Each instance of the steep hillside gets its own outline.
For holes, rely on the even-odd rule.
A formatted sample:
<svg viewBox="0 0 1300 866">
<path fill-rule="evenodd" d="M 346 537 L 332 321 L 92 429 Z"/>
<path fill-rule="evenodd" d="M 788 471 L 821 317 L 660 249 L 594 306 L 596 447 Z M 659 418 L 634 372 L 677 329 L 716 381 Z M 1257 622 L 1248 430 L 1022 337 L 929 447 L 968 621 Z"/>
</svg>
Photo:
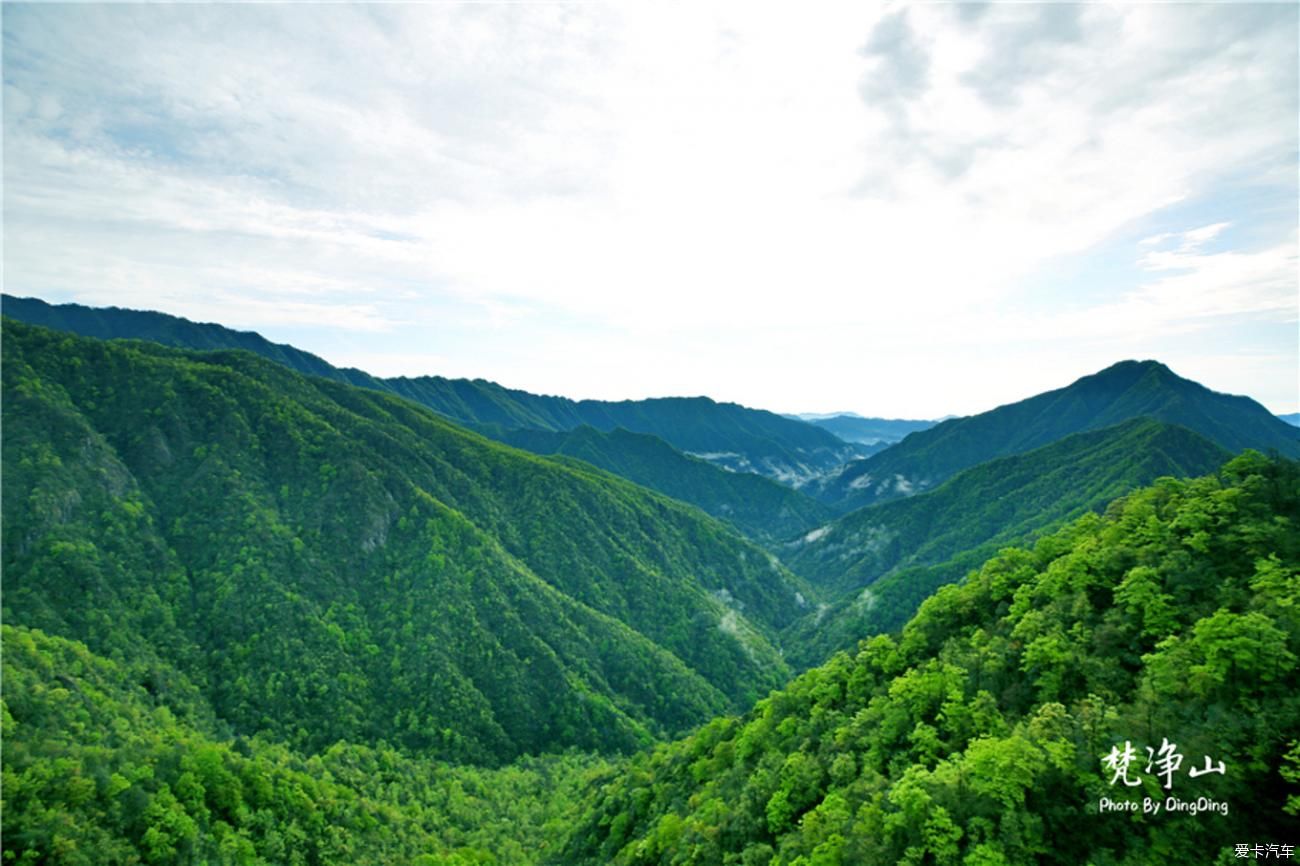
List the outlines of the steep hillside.
<svg viewBox="0 0 1300 866">
<path fill-rule="evenodd" d="M 4 742 L 4 861 L 95 866 L 114 863 L 311 864 L 409 863 L 421 866 L 530 866 L 563 841 L 563 832 L 576 815 L 590 775 L 609 765 L 592 757 L 572 755 L 525 759 L 513 767 L 491 770 L 414 760 L 389 748 L 338 743 L 310 758 L 263 737 L 231 739 L 214 728 L 201 699 L 190 689 L 159 690 L 156 669 L 137 660 L 112 661 L 90 653 L 84 645 L 6 624 L 3 631 L 4 696 L 0 702 Z"/>
<path fill-rule="evenodd" d="M 730 524 L 750 538 L 766 541 L 783 539 L 824 522 L 833 515 L 829 508 L 797 491 L 753 474 L 727 471 L 701 459 L 684 454 L 654 435 L 633 433 L 620 428 L 605 433 L 587 425 L 568 432 L 516 430 L 501 434 L 503 442 L 540 454 L 553 454 L 576 458 L 697 507 Z"/>
<path fill-rule="evenodd" d="M 392 391 L 458 421 L 486 428 L 527 428 L 565 432 L 585 425 L 604 432 L 620 429 L 657 436 L 678 449 L 732 471 L 758 474 L 794 486 L 819 477 L 860 454 L 857 447 L 818 427 L 769 412 L 714 401 L 706 397 L 674 397 L 614 402 L 534 395 L 481 380 L 453 380 L 435 376 L 384 380 Z"/>
<path fill-rule="evenodd" d="M 941 585 L 956 581 L 1005 546 L 1022 543 L 1088 511 L 1098 511 L 1112 499 L 1164 476 L 1183 477 L 1206 474 L 1230 457 L 1226 451 L 1187 429 L 1141 417 L 1109 428 L 1074 435 L 1027 453 L 990 461 L 959 473 L 931 492 L 863 508 L 789 543 L 781 553 L 797 571 L 817 585 L 831 602 L 790 628 L 784 638 L 794 663 L 803 666 L 819 663 L 835 651 L 850 648 L 862 637 L 899 628 Z"/>
<path fill-rule="evenodd" d="M 567 745 L 623 750 L 752 700 L 783 680 L 787 669 L 768 639 L 802 612 L 807 588 L 765 554 L 706 515 L 592 468 L 573 468 L 489 442 L 399 398 L 299 374 L 241 351 L 197 355 L 146 343 L 99 342 L 6 321 L 4 333 L 4 621 L 79 640 L 102 655 L 153 658 L 186 674 L 236 732 L 266 731 L 302 747 L 318 748 L 340 739 L 390 743 L 459 759 L 492 761 Z"/>
<path fill-rule="evenodd" d="M 1125 864 L 1235 862 L 1235 847 L 1292 838 L 1300 809 L 1300 699 L 1295 676 L 1300 639 L 1300 466 L 1246 454 L 1229 463 L 1220 476 L 1187 481 L 1166 480 L 1115 503 L 1103 517 L 1089 514 L 1028 550 L 1009 550 L 986 563 L 966 584 L 941 590 L 896 637 L 881 636 L 805 675 L 740 719 L 720 719 L 682 742 L 658 749 L 608 781 L 572 839 L 562 862 L 576 864 L 760 863 L 765 864 Z"/>
<path fill-rule="evenodd" d="M 37 298 L 21 298 L 6 294 L 0 297 L 0 309 L 4 316 L 31 324 L 100 339 L 145 339 L 172 347 L 204 351 L 239 349 L 249 351 L 302 373 L 336 380 L 363 387 L 386 389 L 381 380 L 359 370 L 335 367 L 319 357 L 289 345 L 271 342 L 255 332 L 235 330 L 215 323 L 200 323 L 167 314 L 114 307 L 99 308 L 76 304 L 52 305 Z"/>
<path fill-rule="evenodd" d="M 804 576 L 835 594 L 859 589 L 892 569 L 902 566 L 939 562 L 985 543 L 1015 541 L 1036 530 L 1101 506 L 1130 489 L 1147 484 L 1163 475 L 1182 476 L 1203 474 L 1222 464 L 1231 454 L 1191 430 L 1140 417 L 1111 427 L 1070 436 L 1032 451 L 985 462 L 959 473 L 930 492 L 859 509 L 784 545 L 784 557 Z"/>
<path fill-rule="evenodd" d="M 1124 361 L 1063 388 L 973 416 L 953 419 L 911 435 L 888 450 L 848 465 L 843 471 L 820 486 L 816 492 L 822 500 L 849 509 L 930 489 L 958 471 L 995 458 L 1021 453 L 1075 433 L 1101 428 L 1142 416 L 1190 428 L 1233 454 L 1248 448 L 1300 457 L 1300 434 L 1249 398 L 1218 393 L 1178 376 L 1155 361 Z"/>
</svg>

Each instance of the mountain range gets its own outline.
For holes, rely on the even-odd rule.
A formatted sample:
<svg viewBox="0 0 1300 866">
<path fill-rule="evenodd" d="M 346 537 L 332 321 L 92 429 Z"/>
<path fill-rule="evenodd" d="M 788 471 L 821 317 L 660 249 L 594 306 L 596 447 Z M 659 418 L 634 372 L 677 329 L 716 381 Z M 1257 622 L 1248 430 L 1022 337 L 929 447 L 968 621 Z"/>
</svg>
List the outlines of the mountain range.
<svg viewBox="0 0 1300 866">
<path fill-rule="evenodd" d="M 1123 361 L 1067 386 L 973 416 L 952 419 L 911 434 L 897 444 L 873 456 L 850 463 L 806 489 L 825 502 L 845 511 L 929 489 L 962 470 L 989 460 L 1028 451 L 1075 433 L 1098 429 L 1141 416 L 1187 427 L 1233 453 L 1248 447 L 1275 451 L 1288 458 L 1300 455 L 1300 434 L 1250 398 L 1219 393 L 1179 376 L 1157 361 Z"/>
<path fill-rule="evenodd" d="M 1186 477 L 1211 473 L 1231 456 L 1227 451 L 1189 429 L 1143 417 L 1098 430 L 1074 434 L 1032 451 L 982 463 L 959 473 L 930 492 L 865 507 L 789 541 L 780 552 L 787 563 L 816 586 L 827 604 L 789 628 L 783 638 L 798 666 L 815 665 L 836 650 L 850 649 L 865 636 L 891 631 L 907 621 L 926 598 L 942 586 L 960 580 L 1003 547 L 1027 543 L 1088 511 L 1096 512 L 1126 492 L 1165 477 Z"/>
<path fill-rule="evenodd" d="M 698 397 L 600 403 L 534 395 L 479 380 L 379 379 L 251 334 L 155 314 L 3 298 L 3 598 L 5 859 L 17 862 L 411 862 L 426 866 L 615 863 L 1142 863 L 1195 858 L 1232 838 L 1279 838 L 1300 808 L 1300 730 L 1292 675 L 1300 649 L 1298 432 L 1249 399 L 1214 393 L 1152 361 L 1126 361 L 1060 389 L 982 414 L 903 431 L 875 455 L 811 423 Z M 1125 740 L 1151 746 L 1174 736 L 1192 764 L 1210 754 L 1228 761 L 1225 775 L 1179 782 L 1232 811 L 1133 822 L 1094 811 L 1100 797 L 1169 796 L 1150 779 L 1132 792 L 1107 786 L 1098 759 Z M 14 321 L 15 312 L 64 330 Z"/>
<path fill-rule="evenodd" d="M 565 745 L 626 750 L 754 699 L 785 680 L 786 666 L 772 644 L 777 631 L 801 614 L 811 590 L 770 556 L 703 513 L 588 466 L 553 461 L 496 444 L 394 396 L 300 374 L 246 352 L 193 353 L 144 342 L 102 342 L 5 320 L 4 331 L 4 619 L 83 641 L 96 653 L 153 659 L 161 680 L 187 679 L 237 732 L 269 731 L 302 747 L 320 748 L 336 740 L 394 743 L 463 759 L 493 761 Z"/>
<path fill-rule="evenodd" d="M 527 429 L 509 430 L 500 435 L 501 441 L 535 453 L 575 458 L 698 507 L 737 528 L 749 538 L 766 543 L 774 542 L 830 519 L 834 513 L 829 507 L 795 490 L 754 473 L 724 471 L 710 462 L 680 452 L 659 437 L 618 428 L 605 432 L 586 425 L 564 432 Z"/>
<path fill-rule="evenodd" d="M 605 432 L 619 428 L 660 437 L 677 449 L 732 471 L 756 473 L 794 486 L 820 476 L 869 449 L 844 441 L 815 425 L 764 411 L 696 396 L 617 401 L 581 400 L 532 394 L 480 379 L 450 379 L 439 376 L 377 378 L 358 370 L 334 367 L 319 357 L 287 345 L 273 343 L 256 334 L 232 330 L 216 324 L 202 324 L 159 313 L 68 304 L 52 305 L 35 298 L 0 297 L 4 315 L 30 323 L 103 339 L 116 338 L 145 339 L 176 347 L 202 350 L 228 348 L 245 349 L 304 373 L 400 395 L 493 438 L 501 438 L 516 429 L 567 431 L 586 425 Z"/>
<path fill-rule="evenodd" d="M 558 862 L 571 864 L 752 863 L 809 864 L 1148 864 L 1160 862 L 1234 862 L 1243 846 L 1233 840 L 1289 836 L 1300 812 L 1300 700 L 1294 677 L 1300 632 L 1295 576 L 1300 564 L 1300 465 L 1246 454 L 1210 477 L 1186 481 L 1167 479 L 1068 525 L 1028 549 L 1010 549 L 987 561 L 965 584 L 938 592 L 896 635 L 874 637 L 853 654 L 839 654 L 739 717 L 720 718 L 679 742 L 641 755 L 595 792 Z"/>
</svg>

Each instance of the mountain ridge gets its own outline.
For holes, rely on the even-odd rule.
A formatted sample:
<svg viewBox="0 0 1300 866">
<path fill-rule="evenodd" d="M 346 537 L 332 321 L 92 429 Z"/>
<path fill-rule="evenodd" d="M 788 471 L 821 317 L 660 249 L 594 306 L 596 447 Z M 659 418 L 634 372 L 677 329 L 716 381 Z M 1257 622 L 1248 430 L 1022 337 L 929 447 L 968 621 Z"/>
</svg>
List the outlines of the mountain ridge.
<svg viewBox="0 0 1300 866">
<path fill-rule="evenodd" d="M 499 437 L 502 442 L 539 454 L 556 455 L 585 462 L 677 499 L 698 506 L 709 514 L 732 525 L 748 537 L 763 543 L 775 542 L 830 518 L 833 513 L 828 507 L 790 487 L 753 473 L 729 472 L 708 461 L 679 452 L 660 437 L 628 431 L 620 427 L 607 432 L 585 425 L 565 432 L 524 429 L 505 431 Z"/>
<path fill-rule="evenodd" d="M 1148 416 L 1190 428 L 1234 454 L 1250 446 L 1259 450 L 1275 449 L 1287 457 L 1300 456 L 1300 436 L 1251 398 L 1215 392 L 1198 383 L 1179 377 L 1161 362 L 1127 360 L 1080 378 L 1064 387 L 1001 406 L 987 412 L 946 421 L 928 429 L 912 433 L 884 452 L 848 464 L 813 494 L 824 501 L 846 510 L 932 488 L 958 471 L 995 458 L 1023 452 L 1075 433 L 1107 426 L 1135 417 Z"/>
<path fill-rule="evenodd" d="M 372 743 L 396 713 L 403 720 L 387 737 L 439 754 L 488 762 L 565 744 L 619 751 L 752 700 L 783 680 L 787 668 L 770 641 L 812 591 L 771 557 L 704 513 L 589 466 L 581 470 L 489 441 L 399 397 L 301 374 L 243 350 L 199 354 L 142 341 L 103 342 L 4 320 L 5 620 L 85 642 L 97 651 L 152 655 L 190 677 L 237 730 L 265 729 L 318 747 L 338 738 Z"/>
<path fill-rule="evenodd" d="M 804 674 L 739 718 L 721 718 L 677 743 L 643 754 L 597 792 L 559 861 L 576 866 L 645 866 L 670 862 L 817 864 L 901 863 L 1054 864 L 1234 861 L 1234 840 L 1286 835 L 1300 810 L 1296 792 L 1300 706 L 1292 676 L 1300 644 L 1294 577 L 1300 565 L 1300 464 L 1246 452 L 1209 477 L 1166 481 L 1130 494 L 1025 548 L 1010 548 L 984 563 L 969 580 L 929 599 L 898 634 L 878 636 Z M 1140 758 L 1116 773 L 1123 752 L 1145 748 L 1178 756 L 1164 777 Z M 1198 777 L 1194 765 L 1210 766 L 1212 754 L 1224 771 Z M 1122 814 L 1107 814 L 1106 801 L 1122 804 Z"/>
<path fill-rule="evenodd" d="M 798 667 L 813 664 L 865 637 L 897 628 L 941 585 L 958 581 L 1004 546 L 1027 543 L 1078 515 L 1099 510 L 1119 496 L 1164 477 L 1202 476 L 1227 462 L 1231 454 L 1190 429 L 1141 416 L 1106 428 L 1076 433 L 1033 450 L 996 459 L 963 470 L 929 491 L 860 508 L 777 549 L 790 566 L 820 589 L 829 604 L 787 629 L 782 639 L 791 649 L 789 656 Z"/>
<path fill-rule="evenodd" d="M 519 428 L 565 431 L 585 424 L 607 431 L 618 427 L 659 436 L 679 450 L 705 457 L 726 469 L 763 475 L 793 486 L 817 477 L 865 451 L 859 446 L 844 441 L 817 426 L 769 412 L 702 397 L 670 397 L 617 401 L 583 400 L 535 394 L 482 379 L 454 379 L 438 376 L 380 378 L 352 368 L 336 368 L 317 356 L 288 345 L 274 343 L 253 332 L 236 331 L 215 323 L 197 323 L 164 313 L 68 304 L 54 305 L 38 299 L 2 295 L 0 305 L 6 315 L 34 324 L 101 338 L 149 339 L 172 347 L 202 349 L 243 348 L 304 373 L 403 396 L 461 424 L 498 439 L 504 430 Z"/>
</svg>

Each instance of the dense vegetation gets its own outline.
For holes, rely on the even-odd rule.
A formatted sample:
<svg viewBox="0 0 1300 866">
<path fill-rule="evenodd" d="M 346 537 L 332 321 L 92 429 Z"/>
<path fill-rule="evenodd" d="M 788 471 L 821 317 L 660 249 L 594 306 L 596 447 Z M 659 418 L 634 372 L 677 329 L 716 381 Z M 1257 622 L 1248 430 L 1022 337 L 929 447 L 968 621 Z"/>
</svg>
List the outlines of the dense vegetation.
<svg viewBox="0 0 1300 866">
<path fill-rule="evenodd" d="M 742 719 L 719 719 L 684 741 L 661 747 L 608 780 L 570 843 L 566 862 L 602 864 L 952 864 L 1234 862 L 1233 843 L 1278 842 L 1292 838 L 1300 808 L 1300 699 L 1296 672 L 1300 643 L 1300 463 L 1271 462 L 1250 451 L 1229 463 L 1219 475 L 1189 481 L 1165 480 L 1116 502 L 1103 516 L 1088 514 L 1027 550 L 1007 550 L 961 585 L 946 587 L 927 602 L 899 635 L 872 638 L 853 656 L 842 654 L 761 703 Z M 1227 803 L 1227 812 L 1099 813 L 1101 797 L 1140 804 L 1145 796 L 1164 805 L 1169 797 Z M 1148 748 L 1162 750 L 1167 739 L 1186 762 L 1172 777 L 1145 770 Z M 1141 756 L 1119 782 L 1102 758 L 1128 744 Z M 1208 756 L 1226 772 L 1191 777 Z"/>
<path fill-rule="evenodd" d="M 953 419 L 911 435 L 893 447 L 848 466 L 818 490 L 819 497 L 846 510 L 932 488 L 955 473 L 988 460 L 1028 451 L 1078 432 L 1103 428 L 1134 418 L 1146 416 L 1195 431 L 1233 454 L 1248 448 L 1300 457 L 1300 434 L 1250 398 L 1217 393 L 1179 376 L 1155 361 L 1124 361 L 1062 388 L 973 416 Z"/>
<path fill-rule="evenodd" d="M 83 645 L 24 628 L 3 626 L 4 690 L 3 846 L 5 863 L 104 866 L 111 864 L 309 864 L 406 863 L 421 866 L 525 866 L 540 861 L 559 846 L 576 815 L 590 775 L 607 766 L 602 760 L 573 754 L 524 759 L 514 766 L 493 770 L 415 760 L 390 748 L 337 743 L 309 759 L 265 737 L 221 737 L 200 696 L 191 690 L 157 691 L 154 671 L 141 662 L 115 663 L 91 654 Z"/>
<path fill-rule="evenodd" d="M 75 304 L 52 305 L 36 298 L 21 298 L 6 294 L 0 297 L 0 308 L 5 316 L 31 324 L 100 339 L 145 339 L 177 348 L 210 351 L 229 349 L 246 350 L 305 374 L 319 376 L 360 386 L 384 390 L 383 381 L 359 370 L 335 367 L 318 356 L 289 345 L 274 343 L 254 332 L 239 331 L 214 323 L 200 323 L 163 313 L 114 307 L 98 308 Z"/>
<path fill-rule="evenodd" d="M 569 432 L 522 430 L 511 431 L 501 436 L 506 443 L 540 454 L 556 454 L 576 458 L 697 507 L 730 524 L 750 538 L 766 542 L 784 539 L 828 520 L 833 515 L 829 508 L 797 491 L 752 473 L 729 472 L 708 462 L 679 452 L 657 436 L 635 433 L 619 428 L 605 433 L 585 425 Z"/>
<path fill-rule="evenodd" d="M 788 544 L 785 558 L 815 584 L 837 592 L 857 590 L 895 567 L 939 562 L 988 542 L 1014 542 L 1049 524 L 1100 507 L 1121 494 L 1164 475 L 1183 476 L 1206 474 L 1232 455 L 1192 431 L 1143 417 L 1102 430 L 1073 435 L 1025 454 L 989 461 L 960 473 L 931 492 L 860 509 Z"/>
<path fill-rule="evenodd" d="M 756 473 L 791 483 L 820 475 L 865 452 L 814 425 L 768 412 L 699 397 L 624 401 L 577 400 L 533 394 L 480 379 L 450 379 L 439 376 L 377 378 L 357 370 L 336 368 L 314 355 L 286 345 L 271 343 L 258 335 L 157 313 L 67 304 L 61 305 L 4 295 L 4 314 L 34 324 L 101 338 L 120 337 L 144 339 L 176 347 L 206 350 L 228 348 L 245 349 L 304 373 L 397 394 L 498 440 L 514 429 L 565 431 L 587 425 L 606 432 L 620 428 L 661 437 L 679 450 L 700 454 L 730 470 Z"/>
<path fill-rule="evenodd" d="M 702 513 L 596 470 L 563 465 L 489 442 L 399 398 L 297 374 L 241 351 L 196 355 L 151 344 L 93 341 L 6 321 L 4 335 L 4 620 L 74 639 L 113 659 L 149 659 L 166 679 L 174 669 L 193 682 L 237 733 L 265 731 L 299 748 L 320 749 L 338 740 L 394 745 L 462 760 L 492 762 L 566 746 L 625 751 L 750 702 L 785 680 L 787 668 L 769 639 L 802 612 L 807 588 L 769 556 Z"/>
<path fill-rule="evenodd" d="M 492 430 L 550 458 L 494 443 L 392 393 L 393 386 L 251 335 L 159 315 L 52 308 L 59 324 L 251 350 L 198 353 L 138 341 L 101 342 L 5 321 L 3 338 L 3 850 L 6 863 L 413 863 L 425 866 L 609 863 L 948 864 L 1232 862 L 1232 843 L 1286 842 L 1300 809 L 1300 463 L 1247 451 L 1207 478 L 1172 480 L 1223 465 L 1230 437 L 1269 439 L 1252 401 L 1212 394 L 1149 362 L 1122 364 L 1051 395 L 909 435 L 888 480 L 898 494 L 940 478 L 928 493 L 873 505 L 832 521 L 825 506 L 754 475 L 726 473 L 616 419 L 741 447 L 747 438 L 781 443 L 765 472 L 817 472 L 818 445 L 783 438 L 764 413 L 697 400 L 585 405 L 463 380 L 405 380 L 490 427 L 498 410 L 539 430 Z M 1228 803 L 1228 813 L 1098 814 L 1099 800 L 1167 799 Z M 1167 738 L 1186 759 L 1167 790 L 1145 761 Z M 784 549 L 810 584 L 733 529 L 772 541 L 774 533 L 800 534 Z M 1138 785 L 1116 784 L 1102 757 L 1131 742 Z M 789 670 L 882 631 L 786 686 Z M 1192 779 L 1208 755 L 1227 769 Z M 630 760 L 595 756 L 649 748 Z"/>
<path fill-rule="evenodd" d="M 789 628 L 783 636 L 791 660 L 801 667 L 819 663 L 838 650 L 852 648 L 861 637 L 898 629 L 937 588 L 957 580 L 1008 545 L 1022 543 L 1090 510 L 1097 511 L 1118 496 L 1163 476 L 1187 477 L 1212 472 L 1231 455 L 1189 429 L 1141 418 L 1103 429 L 1074 435 L 1028 453 L 993 460 L 964 471 L 928 493 L 859 509 L 778 549 L 788 563 L 820 589 L 830 603 Z"/>
</svg>

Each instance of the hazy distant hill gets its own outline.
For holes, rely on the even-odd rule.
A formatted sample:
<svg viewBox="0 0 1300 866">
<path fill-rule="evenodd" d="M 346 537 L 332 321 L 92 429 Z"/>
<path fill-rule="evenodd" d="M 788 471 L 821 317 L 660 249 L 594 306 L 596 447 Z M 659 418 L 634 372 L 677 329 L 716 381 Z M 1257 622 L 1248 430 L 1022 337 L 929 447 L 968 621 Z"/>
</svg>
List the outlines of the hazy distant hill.
<svg viewBox="0 0 1300 866">
<path fill-rule="evenodd" d="M 814 425 L 731 403 L 720 403 L 706 397 L 675 397 L 619 401 L 576 400 L 531 394 L 481 380 L 452 380 L 436 376 L 384 380 L 393 391 L 457 420 L 480 425 L 565 431 L 586 425 L 605 432 L 619 428 L 660 437 L 679 450 L 736 472 L 756 473 L 793 486 L 818 477 L 862 453 L 859 448 Z"/>
<path fill-rule="evenodd" d="M 336 368 L 314 355 L 286 345 L 271 343 L 255 333 L 235 331 L 215 324 L 198 324 L 166 314 L 68 304 L 58 305 L 6 295 L 1 299 L 5 314 L 23 321 L 101 338 L 139 338 L 190 349 L 244 348 L 301 372 L 398 394 L 490 435 L 515 428 L 563 431 L 587 425 L 606 432 L 618 428 L 659 436 L 677 448 L 734 471 L 756 473 L 793 486 L 818 477 L 867 451 L 814 425 L 768 412 L 698 396 L 619 401 L 575 400 L 529 393 L 479 379 L 449 379 L 439 376 L 380 378 L 355 370 Z"/>
<path fill-rule="evenodd" d="M 938 421 L 870 418 L 848 413 L 828 416 L 798 416 L 803 420 L 827 430 L 843 440 L 873 446 L 897 442 L 910 433 L 933 427 Z"/>
<path fill-rule="evenodd" d="M 1300 426 L 1300 413 L 1292 413 L 1276 416 L 1281 420 L 1294 426 Z"/>
<path fill-rule="evenodd" d="M 881 453 L 850 464 L 815 490 L 818 497 L 841 508 L 854 508 L 932 488 L 958 471 L 992 459 L 1031 450 L 1074 433 L 1095 429 L 1144 416 L 1187 427 L 1233 453 L 1249 447 L 1290 456 L 1300 455 L 1300 434 L 1250 398 L 1219 393 L 1177 375 L 1156 361 L 1123 361 L 1062 388 L 974 416 L 953 419 L 915 433 Z"/>
<path fill-rule="evenodd" d="M 3 621 L 86 642 L 96 653 L 152 662 L 163 684 L 173 667 L 198 686 L 219 716 L 237 732 L 263 731 L 311 750 L 340 740 L 387 743 L 459 759 L 490 761 L 567 745 L 623 750 L 751 701 L 784 680 L 786 667 L 768 639 L 803 612 L 805 586 L 767 554 L 703 513 L 588 466 L 577 468 L 491 442 L 394 396 L 302 375 L 243 351 L 196 354 L 142 341 L 104 342 L 4 320 Z"/>
</svg>

